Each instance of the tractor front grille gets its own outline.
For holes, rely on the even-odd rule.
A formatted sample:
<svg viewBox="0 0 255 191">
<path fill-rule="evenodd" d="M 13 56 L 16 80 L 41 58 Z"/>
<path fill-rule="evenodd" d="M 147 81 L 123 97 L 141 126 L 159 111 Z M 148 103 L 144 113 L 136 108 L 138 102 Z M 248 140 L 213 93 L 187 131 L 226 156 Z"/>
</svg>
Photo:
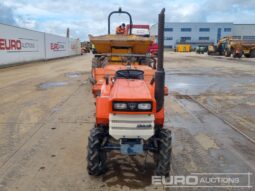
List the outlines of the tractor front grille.
<svg viewBox="0 0 255 191">
<path fill-rule="evenodd" d="M 110 118 L 109 116 L 110 121 L 109 128 L 109 132 L 111 136 L 117 139 L 124 138 L 140 138 L 147 139 L 153 135 L 154 133 L 154 122 L 155 118 L 154 115 L 150 114 L 138 114 L 134 115 L 120 114 L 110 114 Z"/>
</svg>

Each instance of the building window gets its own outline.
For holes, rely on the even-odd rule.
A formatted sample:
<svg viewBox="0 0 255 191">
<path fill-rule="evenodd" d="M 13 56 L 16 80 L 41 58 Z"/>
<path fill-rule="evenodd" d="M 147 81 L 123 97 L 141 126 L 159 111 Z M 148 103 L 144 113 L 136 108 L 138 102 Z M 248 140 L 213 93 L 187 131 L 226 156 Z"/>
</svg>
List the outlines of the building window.
<svg viewBox="0 0 255 191">
<path fill-rule="evenodd" d="M 199 32 L 210 32 L 210 28 L 199 28 Z"/>
<path fill-rule="evenodd" d="M 231 32 L 231 28 L 224 28 L 224 32 Z"/>
<path fill-rule="evenodd" d="M 180 42 L 184 42 L 192 40 L 191 39 L 191 37 L 181 37 L 180 40 Z"/>
<path fill-rule="evenodd" d="M 255 40 L 255 36 L 243 36 L 243 40 Z"/>
<path fill-rule="evenodd" d="M 193 30 L 190 28 L 181 28 L 181 32 L 191 32 Z"/>
<path fill-rule="evenodd" d="M 209 41 L 209 37 L 199 37 L 199 40 L 202 41 Z"/>
<path fill-rule="evenodd" d="M 173 48 L 172 45 L 167 45 L 163 47 L 166 48 L 171 48 L 172 49 Z"/>
<path fill-rule="evenodd" d="M 232 36 L 232 38 L 237 40 L 241 40 L 241 36 Z"/>
<path fill-rule="evenodd" d="M 167 32 L 172 32 L 173 30 L 173 28 L 164 28 L 164 31 Z"/>
<path fill-rule="evenodd" d="M 173 37 L 166 37 L 163 39 L 168 40 L 173 40 Z"/>
</svg>

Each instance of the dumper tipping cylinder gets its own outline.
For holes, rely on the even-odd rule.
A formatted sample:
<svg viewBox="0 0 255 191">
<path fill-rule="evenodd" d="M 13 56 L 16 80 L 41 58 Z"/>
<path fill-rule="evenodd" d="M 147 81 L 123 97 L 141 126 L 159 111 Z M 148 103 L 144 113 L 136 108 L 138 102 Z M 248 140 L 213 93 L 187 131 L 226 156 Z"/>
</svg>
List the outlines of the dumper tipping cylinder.
<svg viewBox="0 0 255 191">
<path fill-rule="evenodd" d="M 164 95 L 165 77 L 165 73 L 163 65 L 164 49 L 164 32 L 165 14 L 165 10 L 164 7 L 159 15 L 158 22 L 158 62 L 157 69 L 155 73 L 155 97 L 157 104 L 157 112 L 161 110 L 164 104 Z"/>
</svg>

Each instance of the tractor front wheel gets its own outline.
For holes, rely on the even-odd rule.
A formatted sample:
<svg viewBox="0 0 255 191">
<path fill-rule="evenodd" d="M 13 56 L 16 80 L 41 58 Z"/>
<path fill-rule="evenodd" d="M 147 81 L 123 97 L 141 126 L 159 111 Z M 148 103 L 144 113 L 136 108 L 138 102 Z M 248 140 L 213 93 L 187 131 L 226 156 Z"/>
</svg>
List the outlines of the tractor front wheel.
<svg viewBox="0 0 255 191">
<path fill-rule="evenodd" d="M 153 157 L 156 159 L 156 167 L 155 172 L 157 176 L 168 176 L 170 171 L 171 160 L 172 150 L 171 139 L 172 141 L 171 132 L 171 131 L 167 129 L 163 129 L 163 128 L 159 130 L 158 135 L 159 140 L 158 141 L 158 146 L 159 148 L 158 152 L 154 153 L 154 155 L 157 155 Z"/>
<path fill-rule="evenodd" d="M 104 131 L 102 128 L 96 127 L 92 129 L 91 128 L 89 139 L 88 137 L 87 158 L 87 168 L 89 175 L 96 176 L 98 176 L 104 173 L 106 169 L 106 152 L 101 149 L 101 148 L 103 145 L 105 137 Z"/>
</svg>

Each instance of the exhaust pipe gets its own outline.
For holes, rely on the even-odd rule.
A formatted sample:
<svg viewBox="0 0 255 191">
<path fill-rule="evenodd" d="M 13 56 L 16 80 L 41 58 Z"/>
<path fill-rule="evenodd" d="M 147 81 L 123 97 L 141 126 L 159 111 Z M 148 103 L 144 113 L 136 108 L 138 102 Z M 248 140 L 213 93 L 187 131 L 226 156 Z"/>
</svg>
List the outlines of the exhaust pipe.
<svg viewBox="0 0 255 191">
<path fill-rule="evenodd" d="M 155 97 L 157 104 L 157 112 L 159 112 L 162 108 L 164 104 L 164 95 L 165 77 L 165 73 L 163 65 L 164 53 L 164 33 L 165 15 L 165 8 L 163 8 L 160 13 L 158 17 L 158 62 L 157 69 L 155 73 Z"/>
</svg>

